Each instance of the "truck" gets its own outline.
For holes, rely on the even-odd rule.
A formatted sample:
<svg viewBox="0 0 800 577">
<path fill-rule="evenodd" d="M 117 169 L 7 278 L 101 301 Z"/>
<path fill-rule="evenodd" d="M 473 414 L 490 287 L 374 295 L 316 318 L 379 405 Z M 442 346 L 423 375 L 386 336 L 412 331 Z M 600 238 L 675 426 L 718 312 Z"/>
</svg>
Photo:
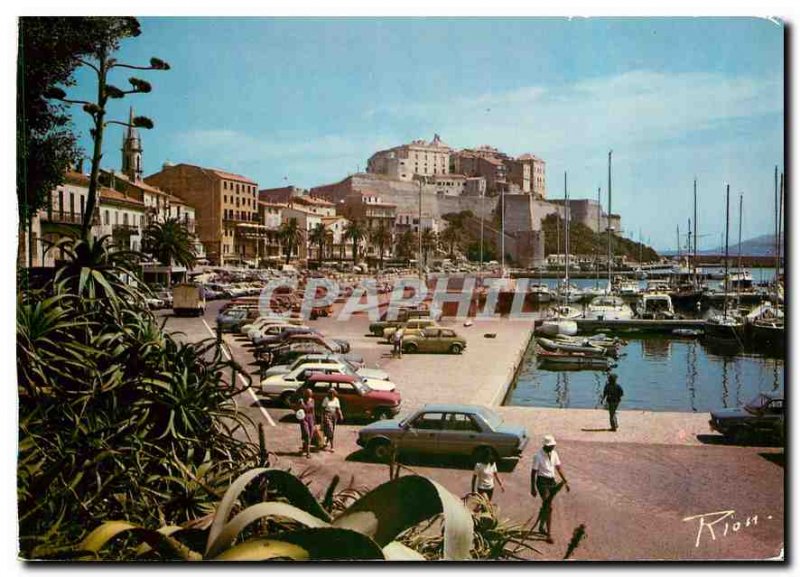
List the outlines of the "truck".
<svg viewBox="0 0 800 577">
<path fill-rule="evenodd" d="M 174 286 L 173 291 L 173 311 L 176 316 L 199 316 L 205 313 L 206 302 L 202 286 L 188 283 L 184 283 Z"/>
</svg>

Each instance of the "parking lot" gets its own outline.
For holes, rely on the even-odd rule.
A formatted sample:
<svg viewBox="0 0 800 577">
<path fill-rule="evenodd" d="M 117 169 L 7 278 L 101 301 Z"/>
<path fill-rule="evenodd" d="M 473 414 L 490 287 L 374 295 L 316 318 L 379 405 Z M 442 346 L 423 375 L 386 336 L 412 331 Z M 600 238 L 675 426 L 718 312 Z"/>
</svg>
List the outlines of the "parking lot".
<svg viewBox="0 0 800 577">
<path fill-rule="evenodd" d="M 604 429 L 608 420 L 606 411 L 498 407 L 529 336 L 529 324 L 502 320 L 476 322 L 470 327 L 443 321 L 467 338 L 467 348 L 461 355 L 421 354 L 391 358 L 391 347 L 368 335 L 369 318 L 357 315 L 345 323 L 330 317 L 309 322 L 327 335 L 348 340 L 354 353 L 363 357 L 367 366 L 386 370 L 402 395 L 403 414 L 431 402 L 471 403 L 494 406 L 506 421 L 524 425 L 533 441 L 519 462 L 502 463 L 501 470 L 507 491 L 494 493 L 502 514 L 522 522 L 537 512 L 540 502 L 529 495 L 530 464 L 541 435 L 553 433 L 573 491 L 558 496 L 554 525 L 555 544 L 538 543 L 543 558 L 559 559 L 576 525 L 586 524 L 587 537 L 575 554 L 575 559 L 698 558 L 762 558 L 778 555 L 783 541 L 783 453 L 781 449 L 708 443 L 708 414 L 621 411 L 622 429 L 613 435 Z M 309 460 L 299 454 L 301 434 L 291 411 L 272 402 L 257 402 L 248 390 L 236 399 L 257 423 L 264 424 L 268 448 L 277 456 L 276 466 L 315 470 L 311 488 L 322 492 L 335 474 L 346 482 L 371 487 L 388 480 L 388 467 L 371 459 L 354 441 L 362 423 L 345 423 L 337 429 L 336 452 L 313 452 Z M 407 474 L 412 471 L 429 476 L 461 496 L 469 491 L 472 465 L 467 460 L 417 457 L 404 460 Z M 734 511 L 731 522 L 757 514 L 759 523 L 721 538 L 719 530 L 713 540 L 707 528 L 696 547 L 699 520 L 684 518 L 720 511 Z M 202 318 L 168 318 L 165 329 L 183 331 L 190 340 L 210 339 L 221 301 L 213 301 Z M 252 371 L 257 371 L 247 342 L 228 333 L 224 339 L 234 358 Z"/>
</svg>

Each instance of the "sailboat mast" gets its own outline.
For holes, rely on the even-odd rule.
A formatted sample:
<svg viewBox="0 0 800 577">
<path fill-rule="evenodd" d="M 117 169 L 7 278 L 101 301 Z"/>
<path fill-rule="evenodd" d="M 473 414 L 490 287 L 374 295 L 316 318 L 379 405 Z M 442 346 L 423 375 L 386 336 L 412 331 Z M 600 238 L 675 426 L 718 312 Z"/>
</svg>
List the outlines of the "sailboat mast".
<svg viewBox="0 0 800 577">
<path fill-rule="evenodd" d="M 779 273 L 781 262 L 781 255 L 783 246 L 783 242 L 780 240 L 784 230 L 783 221 L 784 216 L 783 212 L 784 194 L 784 173 L 781 171 L 780 182 L 780 199 L 778 207 L 778 267 L 776 270 L 776 280 Z"/>
<path fill-rule="evenodd" d="M 697 179 L 695 176 L 694 183 L 694 213 L 693 217 L 694 229 L 693 257 L 693 273 L 695 285 L 699 284 L 698 283 L 697 274 Z"/>
<path fill-rule="evenodd" d="M 611 291 L 612 283 L 612 260 L 611 237 L 611 229 L 612 193 L 612 180 L 611 163 L 613 150 L 609 150 L 608 155 L 608 206 L 607 225 L 608 247 L 608 290 Z"/>
<path fill-rule="evenodd" d="M 729 196 L 730 186 L 729 183 L 726 187 L 726 215 L 725 238 L 725 253 L 724 274 L 723 291 L 724 289 L 723 302 L 723 318 L 727 317 L 727 303 L 728 281 L 728 269 L 729 247 Z"/>
<path fill-rule="evenodd" d="M 565 170 L 564 177 L 564 203 L 565 211 L 564 213 L 565 217 L 564 221 L 565 231 L 565 240 L 564 244 L 565 248 L 565 297 L 568 303 L 569 277 L 569 205 L 567 189 L 567 173 Z"/>
<path fill-rule="evenodd" d="M 777 279 L 780 265 L 779 248 L 779 228 L 778 205 L 778 167 L 776 164 L 774 171 L 774 211 L 775 225 L 774 229 L 775 239 L 774 244 L 775 266 L 775 276 L 776 304 L 777 306 L 777 298 L 778 294 Z"/>
<path fill-rule="evenodd" d="M 741 244 L 742 240 L 742 217 L 743 197 L 743 193 L 740 193 L 739 204 L 739 215 L 738 238 L 738 264 L 737 262 L 739 279 L 737 283 L 737 301 L 739 298 L 739 294 L 741 286 L 743 280 L 742 267 L 742 248 Z"/>
</svg>

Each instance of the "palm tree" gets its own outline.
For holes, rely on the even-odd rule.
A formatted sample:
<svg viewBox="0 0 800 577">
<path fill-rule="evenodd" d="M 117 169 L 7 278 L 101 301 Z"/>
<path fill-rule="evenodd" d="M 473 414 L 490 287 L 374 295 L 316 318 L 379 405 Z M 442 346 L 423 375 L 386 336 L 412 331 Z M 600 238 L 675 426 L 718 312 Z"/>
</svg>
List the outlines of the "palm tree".
<svg viewBox="0 0 800 577">
<path fill-rule="evenodd" d="M 384 250 L 387 245 L 391 246 L 392 238 L 392 233 L 385 223 L 381 221 L 378 226 L 370 231 L 370 240 L 377 245 L 379 252 L 379 268 L 383 270 L 383 264 Z"/>
<path fill-rule="evenodd" d="M 325 224 L 320 222 L 309 232 L 309 242 L 318 246 L 318 260 L 319 266 L 321 266 L 323 257 L 324 248 L 329 232 L 326 227 Z"/>
<path fill-rule="evenodd" d="M 415 240 L 414 235 L 411 230 L 407 230 L 398 237 L 395 250 L 397 256 L 406 260 L 410 259 L 414 252 L 414 246 Z"/>
<path fill-rule="evenodd" d="M 438 241 L 437 234 L 430 229 L 426 229 L 422 234 L 422 247 L 423 255 L 422 255 L 424 264 L 428 265 L 427 264 L 428 257 L 428 253 L 432 250 L 436 248 Z"/>
<path fill-rule="evenodd" d="M 344 233 L 345 238 L 351 239 L 353 243 L 352 252 L 353 264 L 357 265 L 358 249 L 358 243 L 365 237 L 365 232 L 360 222 L 356 220 L 351 220 L 345 228 Z"/>
<path fill-rule="evenodd" d="M 196 253 L 194 247 L 194 238 L 183 223 L 177 219 L 172 218 L 161 222 L 154 222 L 144 230 L 143 251 L 152 255 L 164 266 L 175 264 L 191 268 L 195 265 Z"/>
<path fill-rule="evenodd" d="M 299 227 L 297 218 L 293 217 L 287 221 L 282 223 L 279 229 L 278 235 L 283 245 L 286 262 L 287 265 L 291 258 L 292 253 L 298 246 L 302 239 L 303 234 Z"/>
</svg>

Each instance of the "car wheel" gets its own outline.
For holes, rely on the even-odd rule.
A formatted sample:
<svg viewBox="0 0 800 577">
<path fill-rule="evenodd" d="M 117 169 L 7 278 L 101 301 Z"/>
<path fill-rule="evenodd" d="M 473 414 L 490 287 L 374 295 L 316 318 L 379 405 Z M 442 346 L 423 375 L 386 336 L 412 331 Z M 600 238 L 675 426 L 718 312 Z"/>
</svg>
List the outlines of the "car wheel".
<svg viewBox="0 0 800 577">
<path fill-rule="evenodd" d="M 742 427 L 738 427 L 730 431 L 728 436 L 734 443 L 739 444 L 746 444 L 750 439 L 750 434 L 748 430 Z"/>
<path fill-rule="evenodd" d="M 449 351 L 453 354 L 460 354 L 462 350 L 462 346 L 457 343 L 455 343 L 450 346 Z"/>
<path fill-rule="evenodd" d="M 391 415 L 389 410 L 385 409 L 378 409 L 373 412 L 373 416 L 376 420 L 380 421 L 387 420 L 391 419 Z"/>
<path fill-rule="evenodd" d="M 408 343 L 403 346 L 403 351 L 406 353 L 416 353 L 418 349 L 417 345 L 414 343 Z"/>
<path fill-rule="evenodd" d="M 297 395 L 291 391 L 284 391 L 280 396 L 280 401 L 282 405 L 289 408 L 295 403 Z"/>
<path fill-rule="evenodd" d="M 388 462 L 391 456 L 392 450 L 392 444 L 386 439 L 373 439 L 368 446 L 370 452 L 375 459 L 382 462 Z"/>
</svg>

